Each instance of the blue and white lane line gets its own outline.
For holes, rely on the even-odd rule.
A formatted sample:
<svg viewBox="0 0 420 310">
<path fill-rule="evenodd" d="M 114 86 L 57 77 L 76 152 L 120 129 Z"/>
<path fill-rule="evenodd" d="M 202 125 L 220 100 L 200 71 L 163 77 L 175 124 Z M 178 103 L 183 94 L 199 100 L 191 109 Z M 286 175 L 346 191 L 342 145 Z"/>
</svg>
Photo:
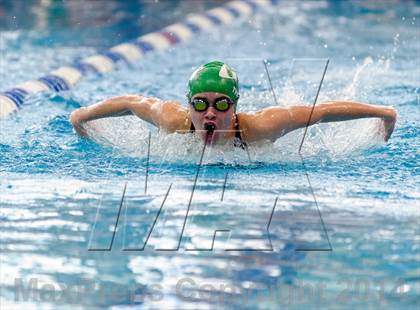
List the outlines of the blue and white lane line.
<svg viewBox="0 0 420 310">
<path fill-rule="evenodd" d="M 73 65 L 61 67 L 36 80 L 28 81 L 20 84 L 11 89 L 0 93 L 0 118 L 3 118 L 19 109 L 24 103 L 26 96 L 40 92 L 47 91 L 53 91 L 58 92 L 71 89 L 82 77 L 92 72 L 102 74 L 111 71 L 115 68 L 115 64 L 121 61 L 133 62 L 143 57 L 146 53 L 158 50 L 164 50 L 176 44 L 184 42 L 188 40 L 197 33 L 208 31 L 215 27 L 229 24 L 239 19 L 253 15 L 257 10 L 270 7 L 276 4 L 279 0 L 235 0 L 224 5 L 210 10 L 202 14 L 195 14 L 189 15 L 181 22 L 170 25 L 158 31 L 143 35 L 131 42 L 119 44 L 101 53 L 87 57 Z"/>
</svg>

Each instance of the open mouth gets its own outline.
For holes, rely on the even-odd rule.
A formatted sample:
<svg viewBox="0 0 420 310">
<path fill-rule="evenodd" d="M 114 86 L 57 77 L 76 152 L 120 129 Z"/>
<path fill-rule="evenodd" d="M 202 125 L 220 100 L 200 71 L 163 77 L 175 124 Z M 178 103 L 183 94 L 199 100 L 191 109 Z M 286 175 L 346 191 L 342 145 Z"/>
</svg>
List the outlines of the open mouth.
<svg viewBox="0 0 420 310">
<path fill-rule="evenodd" d="M 204 129 L 206 130 L 208 134 L 211 133 L 211 134 L 215 131 L 216 127 L 217 126 L 213 123 L 205 123 L 204 125 Z"/>
<path fill-rule="evenodd" d="M 211 141 L 213 137 L 214 132 L 216 129 L 216 125 L 214 123 L 210 122 L 204 124 L 204 128 L 206 131 L 206 138 L 207 142 L 211 142 Z"/>
</svg>

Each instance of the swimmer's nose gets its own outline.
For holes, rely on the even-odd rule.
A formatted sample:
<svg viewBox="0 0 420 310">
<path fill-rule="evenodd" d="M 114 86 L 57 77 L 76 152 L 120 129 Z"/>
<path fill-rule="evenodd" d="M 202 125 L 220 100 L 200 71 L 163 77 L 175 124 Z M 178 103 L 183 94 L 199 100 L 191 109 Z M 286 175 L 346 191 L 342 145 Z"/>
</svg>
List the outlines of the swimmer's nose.
<svg viewBox="0 0 420 310">
<path fill-rule="evenodd" d="M 209 107 L 207 111 L 206 110 L 205 118 L 210 120 L 215 119 L 216 115 L 216 114 L 213 107 Z"/>
</svg>

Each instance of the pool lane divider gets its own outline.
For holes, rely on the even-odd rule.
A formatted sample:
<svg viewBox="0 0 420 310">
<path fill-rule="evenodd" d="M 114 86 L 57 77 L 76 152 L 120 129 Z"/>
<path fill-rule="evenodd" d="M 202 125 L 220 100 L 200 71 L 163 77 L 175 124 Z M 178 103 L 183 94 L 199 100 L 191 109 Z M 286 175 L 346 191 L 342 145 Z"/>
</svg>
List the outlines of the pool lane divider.
<svg viewBox="0 0 420 310">
<path fill-rule="evenodd" d="M 117 63 L 122 61 L 133 62 L 141 58 L 147 53 L 158 50 L 164 50 L 174 45 L 187 41 L 194 35 L 198 33 L 208 31 L 215 27 L 229 24 L 241 18 L 252 16 L 257 11 L 277 4 L 278 0 L 236 0 L 229 2 L 222 6 L 211 9 L 202 14 L 195 14 L 189 15 L 181 22 L 170 25 L 158 31 L 143 35 L 130 42 L 117 45 L 101 53 L 87 57 L 72 65 L 61 67 L 50 72 L 46 75 L 40 78 L 22 83 L 10 89 L 0 93 L 0 118 L 3 118 L 18 110 L 24 105 L 25 99 L 28 95 L 46 91 L 52 91 L 59 92 L 69 90 L 82 78 L 91 73 L 102 74 L 112 71 Z"/>
</svg>

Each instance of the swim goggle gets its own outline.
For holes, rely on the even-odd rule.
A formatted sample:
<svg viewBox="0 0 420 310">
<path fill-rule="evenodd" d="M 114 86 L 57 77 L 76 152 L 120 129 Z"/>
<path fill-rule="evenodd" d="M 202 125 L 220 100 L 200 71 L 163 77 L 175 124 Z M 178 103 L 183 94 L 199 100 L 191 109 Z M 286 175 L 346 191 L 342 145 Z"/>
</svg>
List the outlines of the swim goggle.
<svg viewBox="0 0 420 310">
<path fill-rule="evenodd" d="M 234 102 L 228 98 L 222 98 L 218 99 L 212 104 L 210 104 L 208 100 L 204 98 L 196 98 L 192 100 L 190 104 L 192 105 L 197 112 L 203 112 L 207 110 L 210 106 L 213 106 L 217 111 L 224 112 L 226 111 L 231 107 L 229 106 L 234 105 Z"/>
</svg>

